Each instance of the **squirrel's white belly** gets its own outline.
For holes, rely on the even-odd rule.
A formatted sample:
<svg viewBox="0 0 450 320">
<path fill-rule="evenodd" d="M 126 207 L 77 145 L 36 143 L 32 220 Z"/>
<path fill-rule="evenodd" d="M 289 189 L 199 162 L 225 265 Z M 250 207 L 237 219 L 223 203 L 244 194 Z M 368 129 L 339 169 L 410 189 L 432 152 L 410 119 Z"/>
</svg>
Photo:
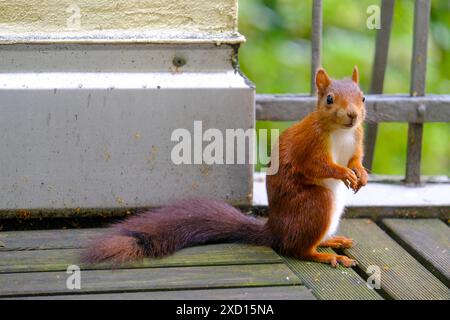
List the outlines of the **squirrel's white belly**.
<svg viewBox="0 0 450 320">
<path fill-rule="evenodd" d="M 331 144 L 333 161 L 343 166 L 347 167 L 349 161 L 355 152 L 356 146 L 355 133 L 354 129 L 342 129 L 334 131 L 331 135 Z M 325 186 L 333 192 L 332 215 L 331 222 L 325 235 L 325 239 L 333 236 L 337 230 L 342 214 L 343 214 L 346 202 L 346 196 L 347 190 L 344 184 L 341 180 L 329 178 L 330 179 L 324 179 Z"/>
</svg>

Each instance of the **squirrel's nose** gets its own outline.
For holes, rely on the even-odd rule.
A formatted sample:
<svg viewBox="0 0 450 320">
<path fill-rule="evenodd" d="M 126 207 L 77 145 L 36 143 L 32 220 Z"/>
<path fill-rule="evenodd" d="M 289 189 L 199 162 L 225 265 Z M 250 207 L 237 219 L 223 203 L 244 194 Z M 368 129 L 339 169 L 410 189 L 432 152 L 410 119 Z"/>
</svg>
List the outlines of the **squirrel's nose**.
<svg viewBox="0 0 450 320">
<path fill-rule="evenodd" d="M 353 120 L 354 119 L 357 117 L 357 113 L 355 112 L 348 112 L 347 114 L 349 118 Z"/>
</svg>

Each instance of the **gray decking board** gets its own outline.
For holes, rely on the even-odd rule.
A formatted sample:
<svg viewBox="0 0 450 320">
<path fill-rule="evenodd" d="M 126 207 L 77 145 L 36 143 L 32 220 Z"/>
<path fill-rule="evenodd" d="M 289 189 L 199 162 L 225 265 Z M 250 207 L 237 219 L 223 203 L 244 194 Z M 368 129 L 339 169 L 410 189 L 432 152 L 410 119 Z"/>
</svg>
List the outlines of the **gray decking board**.
<svg viewBox="0 0 450 320">
<path fill-rule="evenodd" d="M 65 271 L 69 265 L 73 264 L 78 265 L 83 269 L 142 268 L 187 266 L 239 265 L 248 264 L 259 264 L 282 263 L 282 258 L 276 254 L 273 250 L 267 247 L 233 244 L 218 244 L 193 247 L 184 249 L 168 257 L 157 259 L 145 259 L 141 262 L 134 263 L 130 263 L 120 266 L 113 266 L 105 263 L 97 265 L 83 266 L 79 261 L 79 256 L 82 249 L 58 249 L 40 250 L 8 251 L 0 252 L 0 273 L 48 271 Z"/>
<path fill-rule="evenodd" d="M 136 292 L 120 293 L 98 294 L 65 295 L 57 296 L 44 296 L 16 298 L 16 299 L 59 300 L 151 300 L 315 300 L 315 298 L 309 289 L 304 286 L 298 285 L 292 286 L 260 287 L 253 287 L 225 289 L 182 290 L 160 291 Z"/>
<path fill-rule="evenodd" d="M 345 268 L 343 267 L 333 268 L 329 265 L 306 261 L 302 261 L 290 258 L 285 258 L 286 263 L 290 268 L 313 293 L 318 299 L 335 300 L 378 300 L 383 298 L 374 290 L 370 289 L 366 284 L 365 280 L 360 277 L 352 268 Z M 320 248 L 319 251 L 324 252 L 334 252 L 330 249 L 324 249 Z"/>
<path fill-rule="evenodd" d="M 15 231 L 0 232 L 0 241 L 3 243 L 4 247 L 0 247 L 0 251 L 29 250 L 56 249 L 79 248 L 83 246 L 91 239 L 104 232 L 107 229 L 98 228 L 93 229 L 72 229 L 50 230 Z"/>
<path fill-rule="evenodd" d="M 286 266 L 282 264 L 269 264 L 265 265 L 242 265 L 224 266 L 157 268 L 104 270 L 90 270 L 81 272 L 81 290 L 68 290 L 66 284 L 69 275 L 65 272 L 43 272 L 2 274 L 0 278 L 0 297 L 15 296 L 62 294 L 75 293 L 95 293 L 146 291 L 185 289 L 218 288 L 253 287 L 264 286 L 279 286 L 301 284 L 301 282 L 293 272 Z"/>
<path fill-rule="evenodd" d="M 69 264 L 79 265 L 78 255 L 89 239 L 105 231 L 105 229 L 80 229 L 4 232 L 0 233 L 0 239 L 6 246 L 0 253 L 0 297 L 76 299 L 212 299 L 260 299 L 307 299 L 313 297 L 320 299 L 381 299 L 380 295 L 366 286 L 363 275 L 369 265 L 378 265 L 381 269 L 382 293 L 395 299 L 450 299 L 450 290 L 403 248 L 378 227 L 373 221 L 364 219 L 342 219 L 341 234 L 353 237 L 357 246 L 344 252 L 359 261 L 358 270 L 343 268 L 334 269 L 327 265 L 279 257 L 271 248 L 237 244 L 219 244 L 188 248 L 162 259 L 145 259 L 143 263 L 135 263 L 111 269 L 111 265 L 103 264 L 87 267 L 82 265 L 81 280 L 82 291 L 66 289 L 66 280 L 69 275 L 65 271 Z M 427 244 L 448 242 L 447 226 L 440 221 L 402 220 L 387 219 L 383 222 L 388 227 L 396 226 L 395 234 L 401 233 L 403 242 L 408 239 L 399 228 L 415 239 L 413 230 L 421 230 L 426 223 Z M 443 272 L 448 270 L 438 252 L 429 247 L 421 251 L 423 256 Z M 435 222 L 439 222 L 439 233 L 435 231 Z M 411 246 L 425 245 L 411 242 Z"/>
<path fill-rule="evenodd" d="M 404 245 L 409 252 L 413 254 L 416 259 L 420 259 L 420 261 L 442 281 L 448 286 L 450 286 L 450 229 L 443 221 L 436 219 L 383 219 L 382 222 L 393 237 Z"/>
<path fill-rule="evenodd" d="M 380 268 L 381 272 L 381 288 L 390 296 L 395 299 L 450 299 L 450 290 L 420 263 L 382 230 L 372 220 L 360 219 L 344 219 L 340 226 L 340 233 L 356 240 L 356 244 L 353 248 L 344 250 L 345 253 L 358 261 L 359 267 L 362 271 L 366 272 L 369 266 L 375 266 Z"/>
</svg>

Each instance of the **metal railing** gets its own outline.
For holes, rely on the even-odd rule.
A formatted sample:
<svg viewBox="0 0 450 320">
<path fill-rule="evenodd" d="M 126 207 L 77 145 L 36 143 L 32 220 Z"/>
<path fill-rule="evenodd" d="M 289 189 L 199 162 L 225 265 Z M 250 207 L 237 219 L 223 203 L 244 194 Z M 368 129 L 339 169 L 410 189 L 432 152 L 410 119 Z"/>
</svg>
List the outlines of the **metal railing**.
<svg viewBox="0 0 450 320">
<path fill-rule="evenodd" d="M 379 122 L 408 122 L 406 174 L 404 182 L 409 185 L 419 185 L 421 181 L 420 173 L 423 130 L 423 122 L 450 122 L 450 95 L 425 95 L 425 87 L 429 22 L 431 4 L 429 0 L 416 0 L 414 12 L 413 50 L 411 68 L 411 82 L 409 95 L 381 95 L 384 81 L 395 0 L 382 0 L 381 13 L 381 28 L 377 31 L 376 44 L 369 95 L 366 96 L 367 122 L 365 137 L 365 156 L 364 165 L 370 170 L 372 166 Z M 320 65 L 321 55 L 322 20 L 322 0 L 313 0 L 312 15 L 312 32 L 311 87 L 311 95 L 257 95 L 256 108 L 256 120 L 287 121 L 297 120 L 303 117 L 315 108 L 315 89 L 314 78 L 315 72 Z"/>
</svg>

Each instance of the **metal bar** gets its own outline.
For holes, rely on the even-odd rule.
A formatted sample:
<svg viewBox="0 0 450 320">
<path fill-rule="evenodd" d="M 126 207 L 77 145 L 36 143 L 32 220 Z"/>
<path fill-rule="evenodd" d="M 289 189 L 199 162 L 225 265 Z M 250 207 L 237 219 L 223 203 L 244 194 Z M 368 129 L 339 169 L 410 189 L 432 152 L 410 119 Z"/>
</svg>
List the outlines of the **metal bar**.
<svg viewBox="0 0 450 320">
<path fill-rule="evenodd" d="M 411 96 L 425 96 L 426 65 L 427 63 L 427 52 L 430 12 L 432 3 L 428 0 L 415 0 L 414 27 L 413 53 L 411 67 L 411 83 L 410 92 Z M 420 184 L 421 158 L 422 147 L 423 127 L 423 123 L 410 122 L 408 129 L 407 160 L 405 181 L 407 184 L 416 185 Z M 425 111 L 428 106 L 424 104 L 421 109 Z"/>
<path fill-rule="evenodd" d="M 387 63 L 388 54 L 390 37 L 392 25 L 393 15 L 395 0 L 383 0 L 381 10 L 381 28 L 377 32 L 375 53 L 374 57 L 372 75 L 370 89 L 370 94 L 378 94 L 382 93 L 383 89 L 385 74 Z"/>
<path fill-rule="evenodd" d="M 382 93 L 387 63 L 391 30 L 395 0 L 383 0 L 381 8 L 381 28 L 377 31 L 376 46 L 373 64 L 371 83 L 369 92 L 372 94 L 378 94 Z M 365 147 L 364 166 L 370 170 L 372 169 L 378 127 L 378 123 L 368 123 L 366 127 L 365 136 Z"/>
<path fill-rule="evenodd" d="M 412 123 L 435 122 L 450 122 L 450 95 L 429 95 L 422 97 L 412 97 L 408 95 L 366 95 L 366 99 L 367 121 L 371 123 L 388 122 L 407 122 Z M 263 95 L 259 94 L 256 100 L 256 114 L 257 120 L 268 121 L 294 121 L 302 118 L 315 109 L 316 103 L 316 98 L 309 95 Z"/>
<path fill-rule="evenodd" d="M 320 67 L 321 63 L 320 64 L 321 58 L 321 48 L 322 26 L 322 0 L 314 0 L 312 8 L 312 31 L 311 46 L 312 50 L 311 55 L 311 94 L 315 95 L 316 91 L 315 80 L 315 74 L 316 70 Z"/>
<path fill-rule="evenodd" d="M 364 139 L 364 154 L 363 163 L 364 167 L 368 169 L 370 173 L 372 170 L 375 153 L 376 142 L 377 138 L 378 130 L 378 123 L 367 123 L 365 128 Z"/>
<path fill-rule="evenodd" d="M 420 185 L 421 163 L 422 139 L 423 135 L 423 123 L 409 123 L 408 128 L 407 162 L 405 182 L 410 185 Z"/>
<path fill-rule="evenodd" d="M 411 81 L 411 88 L 410 90 L 411 96 L 425 96 L 425 86 L 427 62 L 427 50 L 428 42 L 429 22 L 431 5 L 429 0 L 415 0 L 414 30 L 413 53 L 411 67 L 412 72 Z"/>
</svg>

